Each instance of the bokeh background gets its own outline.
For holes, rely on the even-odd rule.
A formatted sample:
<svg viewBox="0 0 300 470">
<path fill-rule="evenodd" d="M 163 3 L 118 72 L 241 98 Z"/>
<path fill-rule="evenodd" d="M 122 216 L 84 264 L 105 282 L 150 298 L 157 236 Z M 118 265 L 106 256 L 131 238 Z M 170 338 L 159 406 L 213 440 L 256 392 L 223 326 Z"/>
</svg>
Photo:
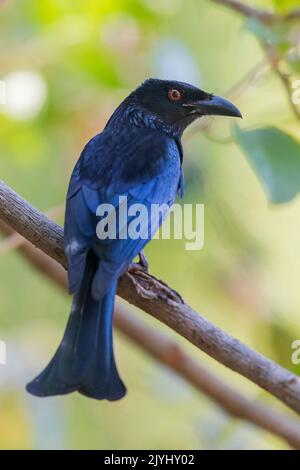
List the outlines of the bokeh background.
<svg viewBox="0 0 300 470">
<path fill-rule="evenodd" d="M 178 290 L 193 307 L 229 333 L 297 373 L 300 368 L 291 364 L 291 341 L 300 338 L 299 312 L 300 308 L 300 202 L 298 197 L 300 168 L 299 120 L 291 106 L 289 92 L 276 72 L 268 67 L 268 61 L 260 43 L 265 40 L 276 46 L 284 70 L 296 78 L 300 69 L 299 50 L 299 26 L 297 22 L 270 30 L 210 0 L 29 0 L 9 0 L 0 3 L 0 78 L 5 82 L 6 100 L 0 104 L 0 170 L 2 179 L 39 209 L 52 214 L 59 223 L 63 222 L 64 199 L 70 174 L 84 144 L 102 129 L 113 110 L 128 93 L 147 77 L 158 77 L 188 81 L 208 91 L 230 96 L 242 111 L 245 119 L 234 128 L 233 120 L 218 118 L 204 126 L 196 123 L 184 137 L 186 188 L 185 202 L 205 202 L 205 246 L 200 252 L 185 251 L 183 241 L 154 241 L 146 249 L 152 272 Z M 0 365 L 0 448 L 5 449 L 225 449 L 287 449 L 286 443 L 254 426 L 232 418 L 170 371 L 153 360 L 122 336 L 116 333 L 116 353 L 120 371 L 129 390 L 125 399 L 116 403 L 98 402 L 73 394 L 62 398 L 40 399 L 29 396 L 23 388 L 44 366 L 55 350 L 64 328 L 70 308 L 70 298 L 27 264 L 13 248 L 2 240 L 0 244 L 0 339 L 7 342 L 7 365 Z M 281 406 L 248 381 L 221 366 L 177 337 L 179 341 L 191 355 L 247 396 L 272 402 L 279 410 Z M 282 14 L 297 6 L 298 1 L 253 1 L 252 6 L 273 9 Z M 142 312 L 135 312 L 143 321 L 176 336 Z M 258 63 L 258 74 L 244 79 Z"/>
</svg>

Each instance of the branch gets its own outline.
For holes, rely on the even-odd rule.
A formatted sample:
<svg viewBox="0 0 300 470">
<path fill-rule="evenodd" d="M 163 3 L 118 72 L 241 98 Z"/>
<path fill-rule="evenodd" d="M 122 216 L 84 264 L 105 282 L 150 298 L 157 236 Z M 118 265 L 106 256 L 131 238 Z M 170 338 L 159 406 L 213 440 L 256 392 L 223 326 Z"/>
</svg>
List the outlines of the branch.
<svg viewBox="0 0 300 470">
<path fill-rule="evenodd" d="M 188 382 L 197 390 L 201 392 L 232 416 L 252 423 L 284 439 L 294 448 L 300 449 L 300 424 L 289 416 L 278 412 L 265 404 L 256 402 L 245 397 L 222 381 L 190 357 L 177 342 L 161 332 L 149 327 L 132 314 L 129 309 L 117 303 L 114 316 L 114 324 L 117 329 L 139 347 L 155 359 L 179 375 Z M 67 278 L 65 269 L 51 258 L 36 248 L 21 236 L 22 243 L 17 246 L 18 250 L 28 262 L 45 276 L 52 280 L 59 287 L 66 291 L 67 287 Z M 0 220 L 0 231 L 10 237 L 17 233 Z"/>
<path fill-rule="evenodd" d="M 144 271 L 135 269 L 127 272 L 120 280 L 117 293 L 126 300 L 155 317 L 222 364 L 249 379 L 278 398 L 291 408 L 300 414 L 300 379 L 295 375 L 237 340 L 210 322 L 191 308 L 182 298 L 179 294 L 162 282 Z M 66 267 L 66 261 L 63 248 L 63 230 L 0 181 L 0 218 L 47 254 Z"/>
<path fill-rule="evenodd" d="M 297 8 L 285 14 L 279 14 L 271 11 L 255 8 L 237 0 L 211 0 L 215 3 L 220 4 L 229 8 L 241 14 L 246 17 L 255 19 L 267 26 L 271 26 L 275 23 L 292 21 L 300 18 L 300 9 Z"/>
<path fill-rule="evenodd" d="M 146 327 L 141 321 L 137 322 L 130 312 L 122 306 L 118 305 L 117 308 L 116 324 L 130 339 L 156 359 L 177 373 L 197 389 L 203 393 L 229 414 L 237 418 L 249 421 L 262 428 L 285 439 L 294 448 L 299 449 L 300 439 L 300 426 L 299 422 L 286 415 L 278 412 L 265 404 L 254 401 L 244 396 L 233 388 L 222 381 L 192 358 L 188 356 L 180 346 L 173 340 L 166 335 L 151 328 Z M 121 325 L 123 321 L 126 325 Z"/>
<path fill-rule="evenodd" d="M 287 22 L 300 19 L 300 8 L 295 9 L 285 14 L 278 14 L 276 13 L 254 8 L 237 0 L 212 0 L 212 2 L 224 5 L 232 10 L 240 13 L 244 16 L 250 18 L 254 18 L 266 26 L 269 27 L 278 22 Z M 297 120 L 300 120 L 300 112 L 298 106 L 293 102 L 292 98 L 290 76 L 280 69 L 280 56 L 275 46 L 263 41 L 260 41 L 261 46 L 265 53 L 272 68 L 280 80 L 286 92 L 290 106 Z"/>
<path fill-rule="evenodd" d="M 225 93 L 225 96 L 229 99 L 236 100 L 241 96 L 263 76 L 268 71 L 270 67 L 269 60 L 264 57 L 260 62 L 256 63 L 234 86 Z"/>
<path fill-rule="evenodd" d="M 261 45 L 269 61 L 270 65 L 280 80 L 283 86 L 287 96 L 289 104 L 297 120 L 300 120 L 300 111 L 297 105 L 293 101 L 292 97 L 291 76 L 281 69 L 280 62 L 281 58 L 279 53 L 274 45 L 261 41 Z"/>
</svg>

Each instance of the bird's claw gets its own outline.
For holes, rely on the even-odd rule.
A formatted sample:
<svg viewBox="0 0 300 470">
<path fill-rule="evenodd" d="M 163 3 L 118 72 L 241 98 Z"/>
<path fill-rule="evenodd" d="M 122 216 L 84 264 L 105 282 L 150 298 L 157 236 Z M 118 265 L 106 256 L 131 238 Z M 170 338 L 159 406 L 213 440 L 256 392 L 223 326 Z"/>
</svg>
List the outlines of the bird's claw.
<svg viewBox="0 0 300 470">
<path fill-rule="evenodd" d="M 135 270 L 144 270 L 145 272 L 149 272 L 149 267 L 147 259 L 145 254 L 144 251 L 141 251 L 138 256 L 139 256 L 139 261 L 137 262 L 132 262 L 130 265 L 130 269 L 134 271 Z"/>
<path fill-rule="evenodd" d="M 149 270 L 149 266 L 146 255 L 145 254 L 143 250 L 139 253 L 139 263 L 138 263 L 147 273 Z"/>
</svg>

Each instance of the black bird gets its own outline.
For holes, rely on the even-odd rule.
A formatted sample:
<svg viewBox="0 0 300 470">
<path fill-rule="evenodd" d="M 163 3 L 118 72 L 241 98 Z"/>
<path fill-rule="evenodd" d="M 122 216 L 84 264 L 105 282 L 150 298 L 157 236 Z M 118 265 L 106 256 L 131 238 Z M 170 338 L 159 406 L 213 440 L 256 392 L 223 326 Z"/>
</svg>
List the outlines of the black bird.
<svg viewBox="0 0 300 470">
<path fill-rule="evenodd" d="M 182 197 L 184 187 L 182 165 L 183 154 L 181 138 L 185 128 L 196 119 L 206 115 L 219 115 L 241 117 L 240 111 L 227 100 L 206 92 L 186 83 L 155 79 L 148 79 L 127 97 L 113 113 L 102 133 L 92 138 L 84 148 L 72 174 L 67 195 L 64 232 L 65 236 L 65 249 L 68 261 L 68 271 L 69 291 L 74 295 L 71 312 L 63 338 L 54 356 L 46 368 L 26 387 L 29 392 L 38 396 L 66 394 L 75 391 L 92 398 L 114 400 L 122 398 L 126 392 L 125 386 L 120 378 L 116 367 L 113 350 L 112 323 L 114 300 L 118 279 L 151 238 L 162 222 L 162 215 L 157 220 L 143 219 L 141 230 L 144 236 L 138 239 L 120 237 L 121 231 L 127 228 L 128 220 L 117 225 L 117 237 L 109 239 L 99 239 L 95 231 L 100 218 L 95 215 L 100 204 L 109 203 L 117 212 L 121 211 L 120 196 L 126 197 L 128 208 L 139 202 L 150 209 L 151 204 L 167 204 L 170 208 L 179 193 Z"/>
</svg>

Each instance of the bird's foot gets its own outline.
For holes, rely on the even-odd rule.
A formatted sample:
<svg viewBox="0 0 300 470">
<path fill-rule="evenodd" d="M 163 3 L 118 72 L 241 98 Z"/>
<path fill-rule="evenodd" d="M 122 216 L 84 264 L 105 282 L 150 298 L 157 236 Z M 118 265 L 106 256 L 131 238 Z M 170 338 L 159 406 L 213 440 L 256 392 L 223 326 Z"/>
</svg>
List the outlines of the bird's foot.
<svg viewBox="0 0 300 470">
<path fill-rule="evenodd" d="M 139 252 L 139 265 L 147 272 L 149 272 L 149 266 L 146 255 L 145 254 L 143 250 Z"/>
<path fill-rule="evenodd" d="M 130 269 L 133 270 L 141 270 L 141 269 L 148 273 L 149 271 L 149 267 L 147 259 L 145 254 L 144 251 L 141 251 L 138 256 L 139 256 L 139 261 L 137 262 L 132 262 L 130 265 Z"/>
</svg>

